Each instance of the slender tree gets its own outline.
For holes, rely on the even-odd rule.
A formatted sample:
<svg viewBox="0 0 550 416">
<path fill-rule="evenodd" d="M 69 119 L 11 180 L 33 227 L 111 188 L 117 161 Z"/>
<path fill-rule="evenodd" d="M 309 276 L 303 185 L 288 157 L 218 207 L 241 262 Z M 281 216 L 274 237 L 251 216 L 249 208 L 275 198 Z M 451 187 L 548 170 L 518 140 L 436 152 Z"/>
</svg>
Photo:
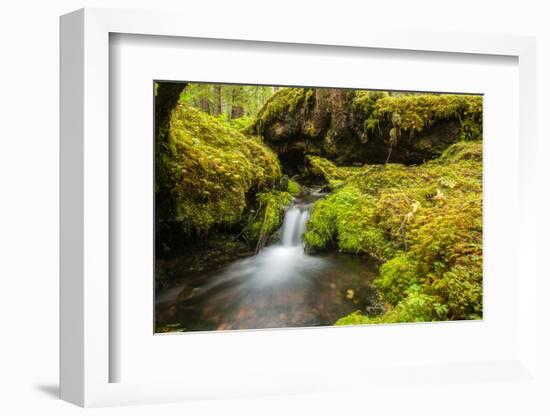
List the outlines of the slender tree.
<svg viewBox="0 0 550 416">
<path fill-rule="evenodd" d="M 214 115 L 218 116 L 223 113 L 222 112 L 222 85 L 220 84 L 215 84 L 214 87 L 214 92 L 215 106 Z"/>
<path fill-rule="evenodd" d="M 243 98 L 244 87 L 240 86 L 234 86 L 232 91 L 231 112 L 231 116 L 230 114 L 231 119 L 236 119 L 244 116 L 244 106 L 243 108 L 244 102 Z"/>
</svg>

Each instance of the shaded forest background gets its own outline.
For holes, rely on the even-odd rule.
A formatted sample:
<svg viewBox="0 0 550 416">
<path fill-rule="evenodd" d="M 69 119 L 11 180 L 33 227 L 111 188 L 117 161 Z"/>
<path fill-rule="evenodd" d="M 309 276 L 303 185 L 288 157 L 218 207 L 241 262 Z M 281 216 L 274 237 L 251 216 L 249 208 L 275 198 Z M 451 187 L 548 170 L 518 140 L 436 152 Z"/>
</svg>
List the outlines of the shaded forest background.
<svg viewBox="0 0 550 416">
<path fill-rule="evenodd" d="M 223 121 L 229 122 L 233 126 L 239 128 L 245 127 L 252 124 L 257 113 L 265 103 L 280 87 L 234 85 L 202 83 L 191 83 L 184 91 L 181 96 L 181 101 L 186 103 L 210 115 L 214 116 Z"/>
</svg>

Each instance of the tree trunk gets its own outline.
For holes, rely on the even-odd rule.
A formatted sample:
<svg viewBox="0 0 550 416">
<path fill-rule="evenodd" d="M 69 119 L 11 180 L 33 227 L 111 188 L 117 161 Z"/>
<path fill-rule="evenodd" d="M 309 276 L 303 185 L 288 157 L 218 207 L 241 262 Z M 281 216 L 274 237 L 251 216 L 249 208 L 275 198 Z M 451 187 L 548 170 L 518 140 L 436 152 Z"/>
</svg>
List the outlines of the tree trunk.
<svg viewBox="0 0 550 416">
<path fill-rule="evenodd" d="M 240 118 L 244 116 L 244 111 L 243 107 L 239 106 L 232 106 L 231 116 L 231 120 L 232 119 Z"/>
<path fill-rule="evenodd" d="M 199 106 L 202 111 L 208 114 L 210 114 L 210 105 L 209 101 L 206 97 L 202 96 L 201 96 L 199 100 Z"/>
<path fill-rule="evenodd" d="M 244 116 L 244 109 L 242 105 L 242 94 L 241 87 L 234 87 L 232 91 L 231 98 L 231 111 L 230 118 L 233 119 L 239 118 Z"/>
<path fill-rule="evenodd" d="M 166 239 L 166 232 L 170 233 L 170 228 L 168 231 L 160 219 L 164 216 L 159 212 L 168 212 L 172 209 L 169 191 L 158 186 L 158 178 L 162 176 L 163 172 L 158 168 L 162 165 L 158 162 L 166 151 L 165 146 L 169 124 L 171 114 L 176 107 L 182 92 L 188 83 L 158 83 L 156 86 L 156 93 L 154 98 L 155 118 L 155 142 L 156 146 L 155 155 L 155 173 L 156 177 L 155 208 L 157 212 L 155 218 L 156 230 L 156 238 L 155 242 L 157 253 L 161 253 L 164 248 L 164 243 Z"/>
<path fill-rule="evenodd" d="M 222 87 L 220 84 L 216 84 L 215 86 L 214 84 L 215 102 L 215 108 L 214 115 L 219 116 L 222 112 Z"/>
<path fill-rule="evenodd" d="M 155 98 L 155 139 L 160 141 L 159 133 L 169 121 L 170 116 L 172 111 L 176 106 L 179 100 L 179 98 L 182 92 L 187 85 L 187 83 L 158 83 Z"/>
</svg>

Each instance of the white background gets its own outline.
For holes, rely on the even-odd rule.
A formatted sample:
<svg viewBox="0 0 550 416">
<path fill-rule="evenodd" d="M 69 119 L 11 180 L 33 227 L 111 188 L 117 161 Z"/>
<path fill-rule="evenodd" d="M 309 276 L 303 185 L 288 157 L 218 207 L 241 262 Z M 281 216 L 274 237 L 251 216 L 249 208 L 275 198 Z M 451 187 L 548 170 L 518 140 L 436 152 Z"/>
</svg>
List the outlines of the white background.
<svg viewBox="0 0 550 416">
<path fill-rule="evenodd" d="M 201 2 L 120 0 L 84 2 L 54 0 L 47 2 L 33 1 L 3 2 L 0 20 L 2 49 L 0 67 L 3 82 L 0 98 L 1 141 L 0 159 L 2 199 L 0 221 L 0 276 L 2 284 L 0 303 L 3 335 L 0 350 L 0 412 L 4 414 L 74 414 L 83 410 L 57 400 L 58 332 L 58 15 L 85 6 L 179 10 L 187 13 L 190 19 L 204 19 L 206 26 L 212 14 L 245 15 L 247 19 L 279 20 L 282 30 L 288 25 L 323 25 L 329 33 L 344 25 L 366 25 L 381 24 L 463 31 L 538 35 L 538 113 L 539 155 L 547 160 L 550 155 L 550 145 L 541 138 L 549 137 L 546 125 L 550 112 L 550 32 L 547 24 L 549 12 L 544 10 L 544 2 L 464 1 L 458 2 L 428 1 L 355 2 L 333 1 L 300 2 L 277 0 L 260 7 L 259 1 Z M 412 388 L 397 397 L 390 385 L 386 393 L 372 398 L 367 390 L 362 394 L 338 394 L 200 403 L 93 410 L 100 414 L 147 414 L 163 412 L 167 414 L 317 414 L 389 414 L 418 411 L 428 414 L 548 414 L 548 405 L 536 399 L 541 393 L 518 385 L 496 384 L 489 389 L 498 400 L 487 400 L 487 391 L 461 383 L 449 389 L 434 385 L 428 392 Z M 549 268 L 542 263 L 549 247 L 545 240 L 549 234 L 548 219 L 543 215 L 550 211 L 547 197 L 549 170 L 539 162 L 540 223 L 539 228 L 541 267 Z M 539 333 L 548 352 L 549 330 Z M 541 303 L 539 312 L 548 318 L 549 307 Z M 548 366 L 547 352 L 541 351 L 541 365 Z M 547 283 L 538 290 L 549 292 Z"/>
</svg>

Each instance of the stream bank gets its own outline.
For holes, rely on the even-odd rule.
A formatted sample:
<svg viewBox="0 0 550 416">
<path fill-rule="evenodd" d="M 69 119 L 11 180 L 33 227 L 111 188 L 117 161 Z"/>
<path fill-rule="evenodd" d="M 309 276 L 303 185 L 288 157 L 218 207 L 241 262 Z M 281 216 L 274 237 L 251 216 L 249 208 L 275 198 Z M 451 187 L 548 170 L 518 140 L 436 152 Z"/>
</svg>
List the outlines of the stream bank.
<svg viewBox="0 0 550 416">
<path fill-rule="evenodd" d="M 311 255 L 305 252 L 302 239 L 314 202 L 326 196 L 318 188 L 304 189 L 303 193 L 292 201 L 285 211 L 283 223 L 277 235 L 277 241 L 267 245 L 255 255 L 235 260 L 220 268 L 187 273 L 184 279 L 170 289 L 160 291 L 157 296 L 156 313 L 157 332 L 170 332 L 295 327 L 333 325 L 336 320 L 357 310 L 376 315 L 384 310 L 376 289 L 370 284 L 377 275 L 378 263 L 369 256 L 361 256 L 330 252 Z"/>
</svg>

